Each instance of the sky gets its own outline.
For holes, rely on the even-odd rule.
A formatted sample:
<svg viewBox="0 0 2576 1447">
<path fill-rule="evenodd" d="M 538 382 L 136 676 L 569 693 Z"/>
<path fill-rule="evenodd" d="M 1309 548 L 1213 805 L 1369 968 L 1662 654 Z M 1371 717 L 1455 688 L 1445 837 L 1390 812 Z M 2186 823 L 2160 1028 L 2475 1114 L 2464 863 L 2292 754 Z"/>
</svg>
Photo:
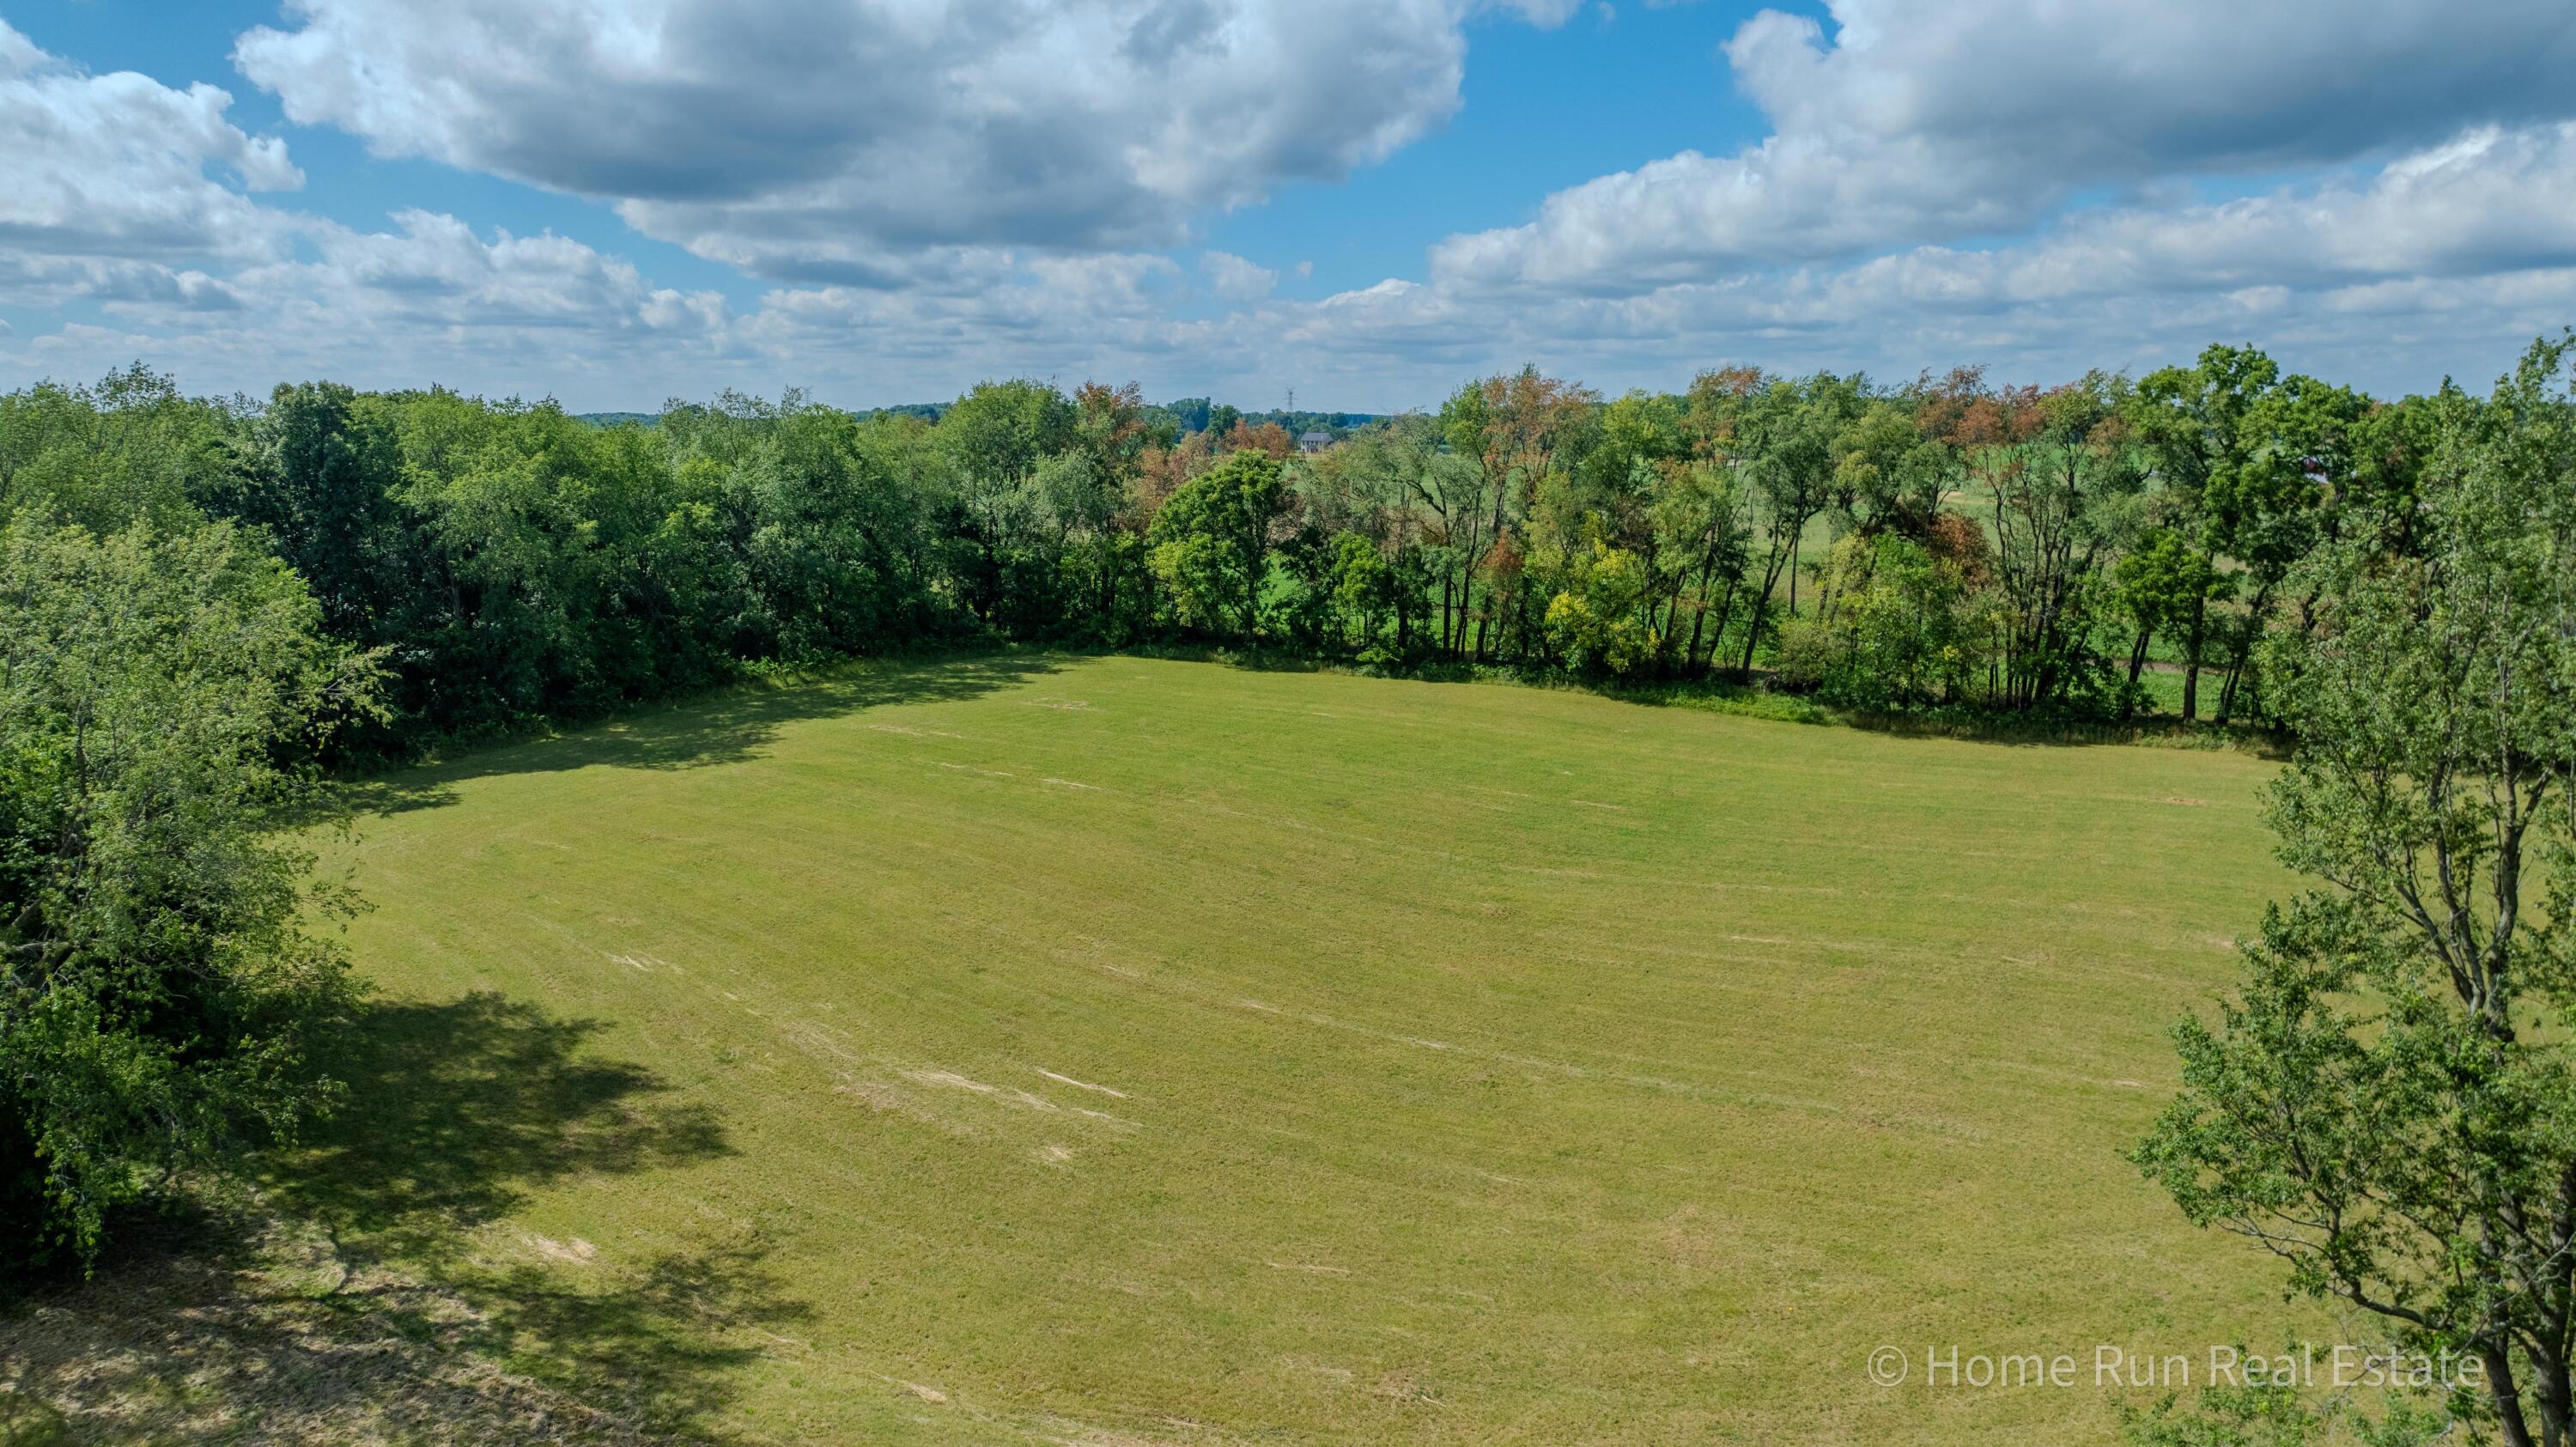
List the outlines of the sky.
<svg viewBox="0 0 2576 1447">
<path fill-rule="evenodd" d="M 554 398 L 577 410 L 646 410 L 730 388 L 864 406 L 946 398 L 985 378 L 1138 381 L 1148 395 L 1373 412 L 1432 406 L 1466 378 L 1530 364 L 1616 394 L 1731 364 L 1904 379 L 1967 364 L 2016 383 L 2181 363 L 2212 341 L 2261 345 L 2288 366 L 2390 395 L 2493 380 L 2533 337 L 2576 323 L 2576 16 L 2566 0 L 1843 0 L 1781 8 L 1647 0 L 73 0 L 0 6 L 0 389 L 91 380 L 139 359 L 197 393 L 260 395 L 290 379 Z"/>
</svg>

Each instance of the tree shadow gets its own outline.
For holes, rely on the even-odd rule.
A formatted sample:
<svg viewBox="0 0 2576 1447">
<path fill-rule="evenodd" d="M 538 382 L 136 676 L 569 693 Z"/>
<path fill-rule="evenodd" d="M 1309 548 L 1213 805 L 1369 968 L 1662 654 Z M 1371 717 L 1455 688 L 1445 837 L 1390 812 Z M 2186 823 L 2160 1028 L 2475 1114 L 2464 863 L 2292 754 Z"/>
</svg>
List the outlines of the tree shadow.
<svg viewBox="0 0 2576 1447">
<path fill-rule="evenodd" d="M 665 1099 L 667 1088 L 642 1066 L 602 1058 L 585 1048 L 599 1022 L 552 1017 L 534 1004 L 478 991 L 447 1003 L 379 1002 L 365 1007 L 319 1067 L 347 1087 L 347 1104 L 298 1151 L 273 1155 L 261 1182 L 281 1203 L 339 1230 L 359 1232 L 386 1253 L 421 1262 L 438 1260 L 460 1233 L 507 1215 L 534 1189 L 576 1174 L 626 1174 L 731 1154 L 721 1125 L 703 1105 Z"/>
<path fill-rule="evenodd" d="M 782 1288 L 756 1232 L 694 1242 L 638 1262 L 616 1262 L 586 1242 L 555 1243 L 501 1224 L 536 1188 L 579 1175 L 628 1175 L 730 1155 L 721 1123 L 637 1066 L 600 1058 L 587 1042 L 599 1027 L 487 993 L 440 1004 L 384 1003 L 362 1011 L 325 1067 L 349 1086 L 349 1106 L 300 1148 L 270 1152 L 241 1189 L 209 1188 L 198 1209 L 127 1233 L 114 1263 L 90 1281 L 39 1293 L 0 1321 L 0 1406 L 22 1414 L 36 1440 L 283 1441 L 722 1441 L 721 1418 L 764 1334 L 807 1314 Z"/>
<path fill-rule="evenodd" d="M 963 701 L 1058 672 L 1067 662 L 1063 657 L 1013 651 L 928 658 L 863 660 L 808 673 L 759 678 L 544 737 L 473 750 L 454 759 L 349 782 L 334 791 L 334 804 L 361 814 L 386 814 L 453 803 L 458 782 L 492 775 L 569 770 L 597 766 L 651 770 L 690 769 L 745 761 L 757 756 L 787 724 L 891 705 Z"/>
</svg>

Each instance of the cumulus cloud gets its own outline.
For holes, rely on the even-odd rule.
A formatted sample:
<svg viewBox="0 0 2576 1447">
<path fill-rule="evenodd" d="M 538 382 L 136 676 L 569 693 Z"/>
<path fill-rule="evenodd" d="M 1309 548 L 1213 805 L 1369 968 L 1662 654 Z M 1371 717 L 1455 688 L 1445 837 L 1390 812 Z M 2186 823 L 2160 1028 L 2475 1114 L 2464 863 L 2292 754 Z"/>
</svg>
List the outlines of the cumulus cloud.
<svg viewBox="0 0 2576 1447">
<path fill-rule="evenodd" d="M 1688 152 L 1552 194 L 1530 224 L 1450 238 L 1433 249 L 1433 272 L 1452 284 L 1624 291 L 1773 264 L 1825 261 L 1898 245 L 2025 230 L 2085 188 L 2145 186 L 2173 178 L 2249 175 L 2356 162 L 2434 143 L 2475 125 L 2518 125 L 2576 114 L 2576 100 L 2559 79 L 2576 60 L 2576 27 L 2557 0 L 2505 0 L 2466 8 L 2417 0 L 2349 0 L 2329 8 L 2210 0 L 1960 0 L 1937 8 L 1894 0 L 1832 0 L 1833 35 L 1809 17 L 1764 10 L 1741 25 L 1723 51 L 1738 86 L 1771 121 L 1770 136 L 1723 157 Z"/>
<path fill-rule="evenodd" d="M 721 295 L 655 287 L 629 263 L 559 236 L 479 235 L 453 216 L 411 211 L 396 216 L 394 231 L 364 231 L 322 223 L 308 225 L 299 257 L 243 267 L 223 279 L 182 271 L 161 282 L 142 272 L 120 291 L 93 288 L 111 319 L 108 325 L 73 323 L 0 346 L 0 370 L 25 376 L 87 377 L 137 356 L 172 369 L 191 387 L 259 393 L 278 381 L 320 375 L 371 386 L 421 386 L 435 381 L 544 393 L 587 387 L 624 391 L 637 375 L 722 371 L 745 355 Z"/>
<path fill-rule="evenodd" d="M 609 198 L 636 229 L 767 278 L 887 287 L 973 268 L 978 249 L 1108 250 L 1178 242 L 1194 214 L 1259 200 L 1284 181 L 1337 179 L 1439 126 L 1459 107 L 1466 8 L 1457 0 L 845 0 L 841 3 L 720 0 L 456 0 L 431 8 L 396 0 L 291 0 L 292 29 L 254 28 L 237 42 L 236 65 L 301 123 L 340 126 L 387 155 L 421 156 L 574 194 Z M 1573 0 L 1516 0 L 1496 6 L 1540 23 L 1561 23 Z"/>
<path fill-rule="evenodd" d="M 685 294 L 652 286 L 631 263 L 552 233 L 524 238 L 498 230 L 488 242 L 454 216 L 413 210 L 396 213 L 396 232 L 363 232 L 341 227 L 317 228 L 312 239 L 318 259 L 244 271 L 237 283 L 282 305 L 321 305 L 348 325 L 559 329 L 704 333 L 722 326 L 726 313 L 720 294 Z"/>
<path fill-rule="evenodd" d="M 2399 157 L 2366 177 L 2282 187 L 2225 202 L 2168 208 L 2114 207 L 2076 213 L 2028 242 L 1971 250 L 1924 246 L 1874 259 L 1843 274 L 1880 304 L 1953 308 L 2053 302 L 2116 295 L 2226 294 L 2253 288 L 2315 292 L 2401 279 L 2479 278 L 2576 264 L 2576 125 L 2560 123 L 2510 133 L 2483 127 L 2445 145 Z"/>
<path fill-rule="evenodd" d="M 387 231 L 367 231 L 265 203 L 257 193 L 294 190 L 304 180 L 279 140 L 249 135 L 225 118 L 231 97 L 208 84 L 175 89 L 135 73 L 88 74 L 0 22 L 0 304 L 53 309 L 75 300 L 92 304 L 108 323 L 72 323 L 8 341 L 0 366 L 17 381 L 66 372 L 62 362 L 114 347 L 125 357 L 221 359 L 209 380 L 257 390 L 308 363 L 325 372 L 373 362 L 545 357 L 577 369 L 625 349 L 692 347 L 700 357 L 723 353 L 733 321 L 720 294 L 655 288 L 628 262 L 566 237 L 495 232 L 487 239 L 453 216 L 405 209 Z M 393 381 L 431 381 L 417 371 Z"/>
<path fill-rule="evenodd" d="M 0 246 L 35 255 L 147 259 L 212 253 L 238 256 L 273 251 L 282 235 L 272 216 L 244 193 L 296 189 L 303 179 L 280 140 L 250 136 L 224 118 L 232 97 L 203 82 L 178 91 L 130 71 L 94 76 L 40 50 L 25 36 L 0 20 Z"/>
</svg>

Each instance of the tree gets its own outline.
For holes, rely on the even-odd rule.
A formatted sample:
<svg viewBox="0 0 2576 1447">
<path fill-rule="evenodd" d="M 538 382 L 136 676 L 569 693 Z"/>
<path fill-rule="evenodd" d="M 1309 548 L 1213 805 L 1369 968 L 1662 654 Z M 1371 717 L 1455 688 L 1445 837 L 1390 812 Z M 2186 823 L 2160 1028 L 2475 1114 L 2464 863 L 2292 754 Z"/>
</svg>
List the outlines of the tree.
<svg viewBox="0 0 2576 1447">
<path fill-rule="evenodd" d="M 1660 652 L 1662 642 L 1647 613 L 1654 586 L 1650 570 L 1637 555 L 1596 540 L 1572 565 L 1567 587 L 1551 597 L 1543 619 L 1552 641 L 1568 665 L 1581 672 L 1628 676 L 1650 667 Z"/>
<path fill-rule="evenodd" d="M 2198 676 L 2204 653 L 2210 605 L 2229 596 L 2233 583 L 2175 529 L 2163 528 L 2151 530 L 2114 566 L 2114 583 L 2121 604 L 2137 628 L 2126 681 L 2135 694 L 2152 639 L 2160 633 L 2180 641 L 2186 662 L 2182 715 L 2188 721 L 2196 716 Z"/>
<path fill-rule="evenodd" d="M 1286 509 L 1288 495 L 1279 461 L 1261 452 L 1243 449 L 1182 486 L 1156 515 L 1150 536 L 1152 566 L 1170 589 L 1187 622 L 1219 628 L 1226 613 L 1233 612 L 1243 647 L 1256 647 L 1262 590 L 1268 578 L 1272 526 Z"/>
<path fill-rule="evenodd" d="M 1515 596 L 1516 568 L 1527 550 L 1509 541 L 1542 481 L 1563 467 L 1573 466 L 1590 446 L 1598 400 L 1592 391 L 1526 367 L 1516 374 L 1492 376 L 1465 385 L 1445 403 L 1440 416 L 1441 431 L 1454 457 L 1473 463 L 1474 496 L 1442 508 L 1458 574 L 1455 603 L 1457 624 L 1450 646 L 1462 655 L 1484 657 L 1489 633 L 1500 615 L 1507 629 L 1519 621 L 1502 605 Z M 1477 609 L 1474 594 L 1479 568 L 1485 568 L 1489 583 L 1485 608 Z M 1471 613 L 1478 621 L 1472 642 L 1464 626 Z"/>
<path fill-rule="evenodd" d="M 257 471 L 237 489 L 226 489 L 211 500 L 218 512 L 269 529 L 281 556 L 303 576 L 323 609 L 324 625 L 336 636 L 370 646 L 384 640 L 391 614 L 400 613 L 403 603 L 386 596 L 414 576 L 414 560 L 405 556 L 399 508 L 393 497 L 401 462 L 393 433 L 373 401 L 335 383 L 278 386 L 256 427 Z"/>
<path fill-rule="evenodd" d="M 940 419 L 935 432 L 938 455 L 948 464 L 954 499 L 954 526 L 967 546 L 962 572 L 966 605 L 989 625 L 1008 599 L 1010 581 L 1041 524 L 1041 511 L 1029 484 L 1040 463 L 1076 444 L 1079 417 L 1075 404 L 1050 385 L 1027 380 L 977 384 Z"/>
<path fill-rule="evenodd" d="M 301 929 L 301 912 L 334 901 L 305 887 L 309 860 L 274 839 L 275 809 L 295 796 L 295 759 L 310 759 L 336 722 L 373 707 L 372 660 L 324 639 L 315 599 L 295 575 L 226 523 L 171 536 L 142 523 L 105 539 L 23 515 L 0 533 L 0 1224 L 0 1270 L 24 1266 L 66 1248 L 85 1259 L 98 1250 L 112 1210 L 182 1167 L 218 1160 L 250 1131 L 285 1132 L 329 1102 L 331 1089 L 300 1069 L 305 1043 L 348 995 L 339 955 Z"/>
<path fill-rule="evenodd" d="M 1749 677 L 1773 594 L 1785 571 L 1790 578 L 1790 608 L 1795 612 L 1795 569 L 1807 525 L 1831 503 L 1830 487 L 1836 463 L 1834 444 L 1857 406 L 1863 387 L 1861 381 L 1822 374 L 1802 382 L 1772 381 L 1743 398 L 1732 425 L 1728 450 L 1748 477 L 1766 527 L 1761 586 L 1753 594 L 1753 611 L 1744 644 L 1740 672 Z"/>
<path fill-rule="evenodd" d="M 2574 339 L 2536 345 L 2485 405 L 2445 400 L 2442 443 L 2422 486 L 2421 551 L 2391 555 L 2361 530 L 2318 551 L 2299 571 L 2316 596 L 2314 630 L 2277 632 L 2266 644 L 2276 703 L 2300 739 L 2269 805 L 2282 859 L 2315 883 L 2265 916 L 2238 989 L 2210 1024 L 2189 1018 L 2176 1028 L 2185 1085 L 2133 1157 L 2197 1223 L 2241 1233 L 2285 1262 L 2293 1289 L 2362 1308 L 2411 1350 L 2464 1352 L 2484 1365 L 2486 1414 L 2509 1447 L 2576 1442 L 2576 848 L 2576 408 L 2566 384 Z"/>
<path fill-rule="evenodd" d="M 1854 529 L 1869 536 L 1887 532 L 1920 539 L 1929 533 L 1945 495 L 1955 484 L 1958 467 L 1955 451 L 1924 435 L 1917 423 L 1917 409 L 1891 399 L 1870 402 L 1837 438 L 1831 504 Z"/>
<path fill-rule="evenodd" d="M 2121 383 L 2097 374 L 2030 399 L 2035 420 L 2022 440 L 1976 448 L 1974 469 L 1994 499 L 1994 574 L 2005 605 L 1999 702 L 2019 711 L 2038 711 L 2109 690 L 2106 664 L 2094 647 L 2094 629 L 2103 606 L 2102 570 L 2136 524 L 2133 505 L 2143 482 L 2136 455 L 2123 433 Z"/>
<path fill-rule="evenodd" d="M 1697 674 L 1716 653 L 1728 628 L 1750 558 L 1750 532 L 1745 520 L 1743 495 L 1732 472 L 1703 462 L 1693 462 L 1669 474 L 1650 515 L 1656 565 L 1667 580 L 1667 633 L 1680 637 L 1683 672 Z M 1691 615 L 1688 634 L 1680 635 L 1679 618 L 1685 609 Z M 1708 653 L 1700 651 L 1704 632 Z"/>
<path fill-rule="evenodd" d="M 1947 704 L 1963 695 L 1976 668 L 1982 620 L 1976 616 L 1965 565 L 1908 538 L 1883 532 L 1850 534 L 1838 542 L 1827 559 L 1824 602 L 1813 617 L 1793 621 L 1783 634 L 1778 671 L 1791 686 L 1813 688 L 1833 702 L 1875 710 Z"/>
<path fill-rule="evenodd" d="M 1362 534 L 1345 532 L 1334 535 L 1330 544 L 1327 581 L 1334 606 L 1341 617 L 1343 638 L 1353 638 L 1364 656 L 1376 648 L 1381 616 L 1397 608 L 1395 571 L 1388 565 L 1377 544 Z"/>
<path fill-rule="evenodd" d="M 2165 485 L 2167 522 L 2189 532 L 2195 545 L 2212 559 L 2227 558 L 2241 574 L 2245 611 L 2217 629 L 2229 643 L 2217 716 L 2223 721 L 2234 709 L 2247 669 L 2289 568 L 2317 542 L 2328 488 L 2346 489 L 2365 471 L 2379 483 L 2383 460 L 2369 456 L 2371 404 L 2358 394 L 2301 376 L 2282 377 L 2276 363 L 2255 349 L 2213 345 L 2189 369 L 2165 368 L 2142 379 L 2125 412 L 2143 455 Z M 2196 685 L 2200 658 L 2193 654 L 2188 681 Z"/>
</svg>

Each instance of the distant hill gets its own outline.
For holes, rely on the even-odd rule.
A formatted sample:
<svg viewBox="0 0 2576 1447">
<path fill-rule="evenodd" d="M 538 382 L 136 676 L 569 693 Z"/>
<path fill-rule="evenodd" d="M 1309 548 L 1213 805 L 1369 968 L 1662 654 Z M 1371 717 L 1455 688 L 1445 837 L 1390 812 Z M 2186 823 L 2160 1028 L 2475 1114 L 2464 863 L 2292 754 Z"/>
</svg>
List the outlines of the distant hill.
<svg viewBox="0 0 2576 1447">
<path fill-rule="evenodd" d="M 1294 436 L 1317 430 L 1337 437 L 1387 420 L 1386 414 L 1300 410 L 1244 411 L 1202 396 L 1158 404 L 1155 409 L 1169 416 L 1183 435 L 1206 430 L 1213 420 L 1229 428 L 1236 419 L 1257 426 L 1276 422 Z M 920 402 L 857 410 L 853 415 L 863 419 L 884 415 L 900 415 L 937 423 L 953 404 L 945 402 Z M 593 427 L 608 428 L 628 425 L 657 426 L 660 413 L 606 411 L 574 414 L 575 419 Z"/>
</svg>

